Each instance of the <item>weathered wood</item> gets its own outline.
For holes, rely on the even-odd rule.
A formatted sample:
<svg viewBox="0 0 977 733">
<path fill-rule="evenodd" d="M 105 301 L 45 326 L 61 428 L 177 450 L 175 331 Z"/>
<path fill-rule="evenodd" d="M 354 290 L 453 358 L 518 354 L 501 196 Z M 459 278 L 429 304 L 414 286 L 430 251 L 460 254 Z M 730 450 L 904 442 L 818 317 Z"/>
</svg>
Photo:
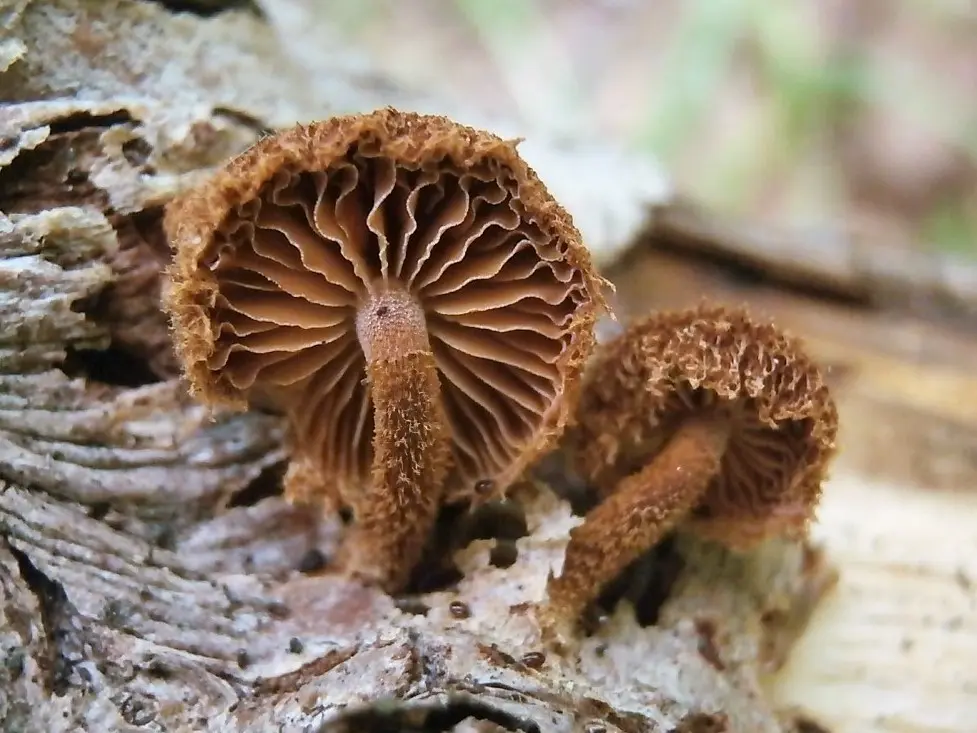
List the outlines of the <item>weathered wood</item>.
<svg viewBox="0 0 977 733">
<path fill-rule="evenodd" d="M 931 248 L 894 246 L 880 233 L 848 224 L 786 228 L 764 227 L 751 222 L 718 216 L 690 202 L 676 199 L 654 209 L 645 232 L 639 238 L 639 244 L 686 254 L 700 254 L 715 261 L 730 263 L 772 280 L 894 310 L 971 324 L 977 319 L 977 259 L 971 254 L 942 252 Z"/>
<path fill-rule="evenodd" d="M 543 651 L 531 608 L 560 559 L 573 515 L 555 493 L 568 479 L 553 473 L 549 488 L 530 483 L 519 491 L 527 530 L 514 542 L 464 538 L 465 522 L 448 522 L 440 540 L 455 539 L 457 579 L 428 584 L 413 597 L 399 600 L 314 570 L 343 530 L 340 519 L 283 504 L 280 494 L 281 425 L 271 414 L 209 414 L 187 399 L 178 378 L 159 304 L 159 268 L 169 257 L 159 226 L 161 206 L 174 194 L 273 127 L 410 98 L 371 78 L 323 67 L 313 79 L 287 58 L 267 22 L 249 7 L 215 12 L 215 3 L 185 3 L 192 12 L 172 12 L 167 3 L 23 0 L 2 5 L 0 56 L 0 305 L 0 727 L 10 731 L 363 730 L 394 720 L 427 720 L 429 730 L 780 731 L 783 725 L 759 692 L 758 674 L 781 664 L 791 641 L 834 576 L 811 548 L 773 544 L 750 556 L 735 557 L 685 539 L 665 548 L 635 576 L 635 604 L 657 623 L 642 627 L 626 602 L 582 644 L 579 657 Z M 642 206 L 668 194 L 659 176 L 594 173 L 621 156 L 588 146 L 550 147 L 529 137 L 529 158 L 590 231 L 598 255 L 607 259 Z M 508 547 L 509 559 L 500 561 L 496 545 Z"/>
</svg>

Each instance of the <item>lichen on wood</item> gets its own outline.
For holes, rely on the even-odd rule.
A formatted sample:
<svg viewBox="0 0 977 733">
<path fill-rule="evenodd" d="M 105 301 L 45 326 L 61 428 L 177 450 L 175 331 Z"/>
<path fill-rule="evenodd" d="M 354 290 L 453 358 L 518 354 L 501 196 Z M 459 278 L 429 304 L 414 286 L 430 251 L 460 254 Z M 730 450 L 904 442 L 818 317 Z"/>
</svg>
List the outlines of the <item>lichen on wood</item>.
<svg viewBox="0 0 977 733">
<path fill-rule="evenodd" d="M 579 520 L 556 494 L 562 478 L 520 488 L 525 527 L 502 563 L 495 550 L 504 540 L 442 535 L 457 542 L 440 554 L 456 565 L 448 580 L 427 581 L 400 599 L 315 569 L 334 552 L 345 530 L 340 517 L 314 515 L 279 496 L 283 463 L 281 418 L 271 414 L 209 412 L 188 398 L 171 356 L 166 323 L 159 311 L 159 270 L 169 257 L 159 229 L 162 205 L 269 130 L 376 100 L 376 88 L 338 101 L 292 64 L 265 18 L 244 8 L 204 14 L 174 12 L 163 2 L 24 1 L 5 5 L 0 49 L 0 321 L 0 728 L 20 731 L 361 730 L 372 722 L 425 720 L 443 730 L 612 731 L 780 731 L 778 719 L 757 691 L 759 669 L 776 664 L 832 574 L 803 546 L 770 544 L 752 555 L 734 556 L 681 537 L 635 572 L 633 603 L 621 603 L 581 645 L 579 658 L 544 650 L 531 608 L 543 595 L 547 575 L 560 564 L 569 529 Z"/>
</svg>

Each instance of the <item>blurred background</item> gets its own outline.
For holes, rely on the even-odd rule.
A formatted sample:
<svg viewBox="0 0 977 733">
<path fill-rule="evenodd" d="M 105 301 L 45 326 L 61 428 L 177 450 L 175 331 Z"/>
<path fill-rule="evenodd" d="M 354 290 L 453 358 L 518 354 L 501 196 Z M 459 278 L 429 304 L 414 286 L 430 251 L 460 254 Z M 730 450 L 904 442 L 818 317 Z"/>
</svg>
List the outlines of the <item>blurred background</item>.
<svg viewBox="0 0 977 733">
<path fill-rule="evenodd" d="M 894 249 L 912 247 L 977 259 L 977 4 L 970 0 L 595 0 L 358 0 L 320 0 L 318 9 L 347 40 L 367 51 L 382 71 L 431 90 L 521 118 L 552 134 L 609 136 L 634 151 L 653 153 L 673 178 L 679 190 L 718 210 L 747 216 L 753 221 L 801 225 L 841 221 Z"/>
</svg>

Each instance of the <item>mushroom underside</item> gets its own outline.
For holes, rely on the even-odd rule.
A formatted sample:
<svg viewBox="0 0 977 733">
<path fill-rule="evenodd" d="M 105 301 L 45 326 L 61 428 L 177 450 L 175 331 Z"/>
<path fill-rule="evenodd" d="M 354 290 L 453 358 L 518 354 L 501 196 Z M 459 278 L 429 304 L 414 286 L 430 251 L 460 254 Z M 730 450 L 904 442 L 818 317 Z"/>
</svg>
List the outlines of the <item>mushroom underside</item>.
<svg viewBox="0 0 977 733">
<path fill-rule="evenodd" d="M 563 390 L 564 356 L 572 339 L 575 313 L 589 298 L 581 271 L 567 260 L 567 244 L 547 237 L 523 208 L 515 181 L 503 175 L 460 170 L 448 163 L 409 168 L 385 157 L 372 157 L 353 150 L 342 160 L 321 172 L 278 171 L 257 196 L 229 214 L 200 259 L 216 279 L 217 294 L 212 316 L 216 339 L 207 367 L 235 390 L 251 396 L 269 394 L 286 406 L 297 450 L 333 480 L 335 492 L 358 491 L 370 472 L 374 421 L 363 347 L 357 337 L 357 315 L 382 291 L 397 291 L 422 310 L 441 385 L 441 396 L 450 426 L 456 483 L 469 486 L 497 476 L 524 451 L 547 421 Z"/>
<path fill-rule="evenodd" d="M 605 481 L 600 502 L 588 512 L 583 523 L 571 530 L 561 573 L 547 581 L 548 602 L 542 616 L 552 631 L 578 616 L 606 584 L 678 525 L 693 526 L 698 533 L 735 549 L 746 549 L 772 533 L 789 533 L 806 525 L 811 498 L 795 492 L 806 490 L 803 471 L 808 444 L 804 420 L 764 421 L 755 400 L 744 398 L 722 399 L 714 392 L 683 385 L 663 400 L 664 408 L 654 413 L 668 418 L 639 422 L 616 438 L 626 443 Z"/>
<path fill-rule="evenodd" d="M 623 435 L 618 459 L 595 479 L 603 496 L 612 492 L 621 478 L 633 474 L 654 460 L 682 424 L 692 418 L 704 415 L 718 416 L 731 423 L 730 435 L 718 473 L 709 480 L 701 499 L 691 511 L 690 518 L 706 528 L 714 524 L 766 527 L 767 523 L 788 525 L 806 521 L 808 498 L 801 493 L 805 488 L 797 480 L 810 460 L 812 419 L 763 420 L 757 399 L 745 397 L 726 399 L 707 389 L 697 389 L 686 384 L 676 390 L 652 418 L 636 421 Z"/>
</svg>

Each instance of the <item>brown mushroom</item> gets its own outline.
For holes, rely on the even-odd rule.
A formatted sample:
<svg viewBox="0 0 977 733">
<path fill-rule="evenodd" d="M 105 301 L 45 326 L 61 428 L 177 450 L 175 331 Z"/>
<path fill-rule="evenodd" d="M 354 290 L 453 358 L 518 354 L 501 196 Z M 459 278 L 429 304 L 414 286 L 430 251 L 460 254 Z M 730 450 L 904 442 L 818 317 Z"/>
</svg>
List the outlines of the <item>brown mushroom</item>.
<svg viewBox="0 0 977 733">
<path fill-rule="evenodd" d="M 294 453 L 285 484 L 288 497 L 351 507 L 355 518 L 340 561 L 345 570 L 395 591 L 406 583 L 442 501 L 501 492 L 561 433 L 573 404 L 582 365 L 592 349 L 594 321 L 604 308 L 603 286 L 569 217 L 520 158 L 513 144 L 444 119 L 386 110 L 296 127 L 264 139 L 230 162 L 209 181 L 169 204 L 164 225 L 176 252 L 166 304 L 172 318 L 178 351 L 195 393 L 211 403 L 276 405 L 287 415 Z"/>
<path fill-rule="evenodd" d="M 570 438 L 578 469 L 597 489 L 603 499 L 572 532 L 561 575 L 548 581 L 549 612 L 564 620 L 575 619 L 610 581 L 680 522 L 700 535 L 740 551 L 774 535 L 803 536 L 818 502 L 828 463 L 833 454 L 838 412 L 818 370 L 797 341 L 786 336 L 772 324 L 754 322 L 745 311 L 704 305 L 692 310 L 656 314 L 631 326 L 600 354 L 589 373 L 578 407 L 578 425 Z"/>
</svg>

